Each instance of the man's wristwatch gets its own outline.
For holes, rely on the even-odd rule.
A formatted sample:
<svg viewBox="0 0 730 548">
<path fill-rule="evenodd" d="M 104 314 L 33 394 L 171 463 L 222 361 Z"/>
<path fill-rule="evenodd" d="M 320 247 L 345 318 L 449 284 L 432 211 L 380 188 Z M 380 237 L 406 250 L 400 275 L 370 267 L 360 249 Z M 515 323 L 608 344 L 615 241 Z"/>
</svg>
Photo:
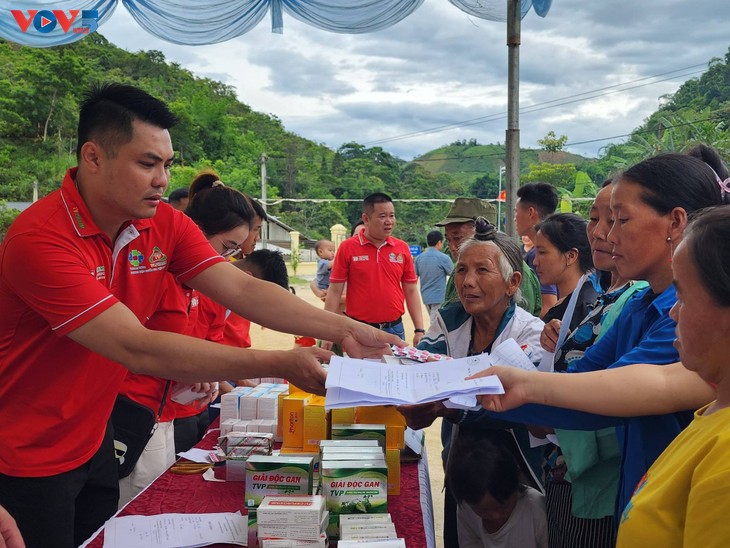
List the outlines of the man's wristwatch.
<svg viewBox="0 0 730 548">
<path fill-rule="evenodd" d="M 425 335 L 426 330 L 421 328 L 417 328 L 413 330 L 415 331 L 413 332 L 418 333 L 424 333 Z"/>
</svg>

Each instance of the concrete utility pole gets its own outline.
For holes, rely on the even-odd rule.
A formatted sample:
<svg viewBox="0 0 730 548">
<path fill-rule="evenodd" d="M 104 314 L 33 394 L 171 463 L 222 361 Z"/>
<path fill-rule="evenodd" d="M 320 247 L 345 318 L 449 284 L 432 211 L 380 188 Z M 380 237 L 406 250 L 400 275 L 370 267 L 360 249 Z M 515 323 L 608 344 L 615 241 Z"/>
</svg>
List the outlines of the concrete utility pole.
<svg viewBox="0 0 730 548">
<path fill-rule="evenodd" d="M 265 153 L 262 153 L 260 158 L 261 172 L 261 204 L 265 212 L 267 212 L 267 176 L 266 165 L 267 157 Z M 266 244 L 268 233 L 268 223 L 264 222 L 261 227 L 260 236 L 262 248 L 266 249 Z"/>
<path fill-rule="evenodd" d="M 520 142 L 519 119 L 519 46 L 521 42 L 521 0 L 507 0 L 507 35 L 508 57 L 508 126 L 506 132 L 506 172 L 507 176 L 505 209 L 506 225 L 505 232 L 512 236 L 516 236 L 516 230 L 513 213 L 517 198 L 520 176 Z"/>
</svg>

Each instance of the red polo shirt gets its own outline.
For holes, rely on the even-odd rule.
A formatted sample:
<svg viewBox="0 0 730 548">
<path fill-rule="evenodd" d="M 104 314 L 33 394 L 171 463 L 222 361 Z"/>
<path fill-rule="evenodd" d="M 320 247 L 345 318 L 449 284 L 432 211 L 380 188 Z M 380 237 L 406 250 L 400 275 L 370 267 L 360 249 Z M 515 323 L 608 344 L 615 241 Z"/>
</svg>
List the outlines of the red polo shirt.
<svg viewBox="0 0 730 548">
<path fill-rule="evenodd" d="M 193 289 L 181 290 L 181 286 L 175 282 L 175 277 L 168 273 L 165 280 L 166 286 L 163 296 L 153 315 L 145 325 L 148 329 L 178 333 L 184 333 L 188 322 L 188 309 Z M 120 391 L 120 393 L 156 412 L 159 410 L 167 379 L 146 375 L 141 375 L 128 372 Z M 171 402 L 172 382 L 160 418 L 163 423 L 175 419 L 175 410 Z"/>
<path fill-rule="evenodd" d="M 224 331 L 224 344 L 231 346 L 242 348 L 250 348 L 251 344 L 250 329 L 251 325 L 250 321 L 232 312 L 231 311 L 226 319 Z"/>
<path fill-rule="evenodd" d="M 223 336 L 226 314 L 226 308 L 204 295 L 193 290 L 189 308 L 190 312 L 188 323 L 184 334 L 197 338 L 219 343 L 223 343 Z M 204 409 L 195 404 L 183 405 L 173 401 L 171 406 L 175 418 L 184 418 L 200 414 Z M 206 364 L 201 364 L 202 368 Z"/>
<path fill-rule="evenodd" d="M 417 278 L 409 248 L 405 242 L 396 238 L 390 237 L 378 248 L 370 241 L 361 233 L 342 242 L 337 250 L 329 281 L 337 283 L 347 283 L 346 302 L 346 315 L 366 322 L 377 323 L 392 321 L 404 315 L 404 300 L 403 283 L 417 283 Z"/>
<path fill-rule="evenodd" d="M 122 366 L 88 350 L 65 336 L 121 300 L 144 324 L 149 320 L 161 298 L 168 270 L 179 284 L 187 281 L 222 259 L 212 248 L 195 224 L 183 214 L 164 204 L 159 205 L 155 217 L 127 223 L 113 242 L 97 228 L 74 183 L 75 169 L 66 174 L 62 187 L 24 211 L 12 225 L 0 249 L 0 420 L 0 473 L 14 476 L 35 477 L 53 475 L 74 469 L 90 459 L 100 446 L 113 404 L 127 370 Z"/>
</svg>

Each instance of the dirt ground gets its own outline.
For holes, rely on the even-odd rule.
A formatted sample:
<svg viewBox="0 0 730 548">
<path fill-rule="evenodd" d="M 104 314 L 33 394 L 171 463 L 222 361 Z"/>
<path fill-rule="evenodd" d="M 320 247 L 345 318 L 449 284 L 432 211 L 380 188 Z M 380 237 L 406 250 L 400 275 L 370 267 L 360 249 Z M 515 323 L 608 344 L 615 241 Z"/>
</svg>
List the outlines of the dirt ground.
<svg viewBox="0 0 730 548">
<path fill-rule="evenodd" d="M 425 430 L 425 436 L 434 508 L 434 517 L 436 533 L 436 547 L 440 548 L 443 546 L 441 535 L 443 520 L 443 496 L 442 492 L 444 477 L 440 455 L 441 451 L 440 432 L 440 418 L 433 425 Z M 292 335 L 286 334 L 252 325 L 251 336 L 253 347 L 261 349 L 283 349 L 292 347 L 294 343 Z M 303 263 L 298 266 L 297 277 L 306 280 L 306 284 L 302 283 L 296 283 L 292 284 L 298 296 L 313 305 L 323 308 L 323 303 L 310 291 L 309 282 L 313 278 L 316 271 L 316 263 Z M 410 337 L 413 333 L 413 326 L 410 316 L 406 313 L 404 320 L 406 336 Z M 423 309 L 423 318 L 427 321 L 428 315 L 424 306 Z"/>
</svg>

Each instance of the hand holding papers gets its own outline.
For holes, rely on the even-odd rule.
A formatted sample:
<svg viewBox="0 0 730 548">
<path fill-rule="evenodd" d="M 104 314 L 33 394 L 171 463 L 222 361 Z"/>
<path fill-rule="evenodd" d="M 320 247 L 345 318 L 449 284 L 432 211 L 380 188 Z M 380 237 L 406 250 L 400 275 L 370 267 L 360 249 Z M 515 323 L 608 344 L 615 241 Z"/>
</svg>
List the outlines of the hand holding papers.
<svg viewBox="0 0 730 548">
<path fill-rule="evenodd" d="M 395 405 L 423 403 L 447 399 L 453 396 L 473 397 L 477 395 L 505 393 L 498 377 L 484 377 L 468 380 L 464 379 L 495 364 L 508 364 L 534 370 L 532 364 L 515 342 L 511 338 L 496 348 L 491 355 L 485 354 L 441 362 L 431 362 L 406 366 L 377 363 L 338 357 L 332 358 L 326 383 L 327 393 L 325 405 L 327 409 L 356 406 L 391 404 Z"/>
</svg>

